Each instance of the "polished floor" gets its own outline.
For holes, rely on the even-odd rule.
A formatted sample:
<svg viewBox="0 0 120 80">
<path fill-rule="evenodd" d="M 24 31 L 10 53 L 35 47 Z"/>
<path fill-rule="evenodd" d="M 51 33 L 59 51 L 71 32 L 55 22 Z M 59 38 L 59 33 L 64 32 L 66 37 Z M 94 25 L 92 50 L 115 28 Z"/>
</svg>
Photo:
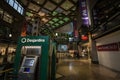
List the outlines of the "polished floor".
<svg viewBox="0 0 120 80">
<path fill-rule="evenodd" d="M 59 74 L 59 78 L 58 76 L 57 80 L 120 80 L 120 72 L 115 72 L 103 66 L 96 64 L 91 64 L 91 61 L 87 59 L 81 59 L 77 60 L 73 59 L 59 59 L 59 63 L 57 65 L 57 74 Z"/>
</svg>

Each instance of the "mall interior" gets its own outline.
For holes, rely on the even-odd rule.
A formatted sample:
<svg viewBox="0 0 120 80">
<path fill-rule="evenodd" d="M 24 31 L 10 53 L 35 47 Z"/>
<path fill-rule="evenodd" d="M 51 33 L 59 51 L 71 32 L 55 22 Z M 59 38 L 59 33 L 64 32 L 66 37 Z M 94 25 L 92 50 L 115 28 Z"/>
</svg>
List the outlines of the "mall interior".
<svg viewBox="0 0 120 80">
<path fill-rule="evenodd" d="M 0 0 L 0 80 L 120 80 L 120 22 L 120 0 Z"/>
</svg>

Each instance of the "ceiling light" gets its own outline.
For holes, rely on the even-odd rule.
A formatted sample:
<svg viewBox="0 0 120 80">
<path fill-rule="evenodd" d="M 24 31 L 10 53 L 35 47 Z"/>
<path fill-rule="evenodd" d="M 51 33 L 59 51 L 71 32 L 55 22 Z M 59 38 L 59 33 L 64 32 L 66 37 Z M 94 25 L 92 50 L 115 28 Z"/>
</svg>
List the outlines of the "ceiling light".
<svg viewBox="0 0 120 80">
<path fill-rule="evenodd" d="M 12 34 L 9 34 L 9 37 L 12 37 Z"/>
<path fill-rule="evenodd" d="M 58 33 L 56 33 L 55 36 L 58 36 Z"/>
<path fill-rule="evenodd" d="M 45 16 L 45 13 L 40 11 L 38 14 L 41 16 Z"/>
<path fill-rule="evenodd" d="M 47 22 L 48 20 L 49 19 L 43 18 L 42 17 L 42 21 Z"/>
<path fill-rule="evenodd" d="M 38 4 L 41 2 L 37 1 Z"/>
</svg>

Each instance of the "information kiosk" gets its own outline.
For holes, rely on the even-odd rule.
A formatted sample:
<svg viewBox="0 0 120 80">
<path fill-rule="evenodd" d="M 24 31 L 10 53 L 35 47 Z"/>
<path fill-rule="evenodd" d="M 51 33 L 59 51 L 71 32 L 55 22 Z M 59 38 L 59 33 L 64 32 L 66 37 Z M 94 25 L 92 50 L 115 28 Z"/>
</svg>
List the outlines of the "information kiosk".
<svg viewBox="0 0 120 80">
<path fill-rule="evenodd" d="M 21 37 L 19 38 L 18 47 L 17 47 L 15 59 L 14 66 L 15 71 L 14 72 L 15 75 L 19 75 L 18 76 L 15 80 L 55 80 L 55 73 L 56 69 L 55 65 L 56 59 L 56 52 L 55 45 L 53 45 L 53 44 L 50 40 L 48 36 L 29 36 L 25 37 Z"/>
</svg>

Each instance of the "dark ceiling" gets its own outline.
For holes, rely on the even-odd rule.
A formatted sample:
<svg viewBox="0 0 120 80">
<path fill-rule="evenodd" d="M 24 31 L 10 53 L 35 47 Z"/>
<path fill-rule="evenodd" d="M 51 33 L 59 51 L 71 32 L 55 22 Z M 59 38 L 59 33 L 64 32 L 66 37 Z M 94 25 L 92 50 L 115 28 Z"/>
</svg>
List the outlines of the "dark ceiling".
<svg viewBox="0 0 120 80">
<path fill-rule="evenodd" d="M 39 28 L 40 26 L 40 33 L 47 35 L 52 33 L 57 30 L 64 27 L 64 25 L 65 25 L 71 22 L 75 19 L 76 19 L 78 15 L 76 15 L 78 10 L 78 1 L 80 0 L 16 0 L 24 7 L 25 11 L 25 16 L 26 20 L 30 21 L 30 22 L 34 21 L 35 17 L 39 17 L 41 19 L 40 22 L 41 22 Z M 93 21 L 94 25 L 92 30 L 90 31 L 94 32 L 98 32 L 98 30 L 102 24 L 103 28 L 107 28 L 105 30 L 113 27 L 117 24 L 118 25 L 120 18 L 119 20 L 120 8 L 120 0 L 97 0 L 97 2 L 94 6 L 92 10 L 96 10 L 96 15 L 93 15 Z M 56 40 L 59 40 L 62 42 L 66 39 L 66 36 L 68 39 L 68 35 L 64 34 L 60 34 L 61 36 Z M 96 18 L 94 21 L 94 17 L 97 17 L 97 21 Z M 92 2 L 88 3 L 92 5 Z M 79 26 L 80 28 L 78 29 L 83 29 Z M 81 30 L 84 32 L 87 32 L 83 30 Z M 16 31 L 18 29 L 17 27 Z M 7 6 L 6 9 L 8 8 Z M 59 39 L 63 39 L 61 40 Z M 12 14 L 12 11 L 11 12 Z"/>
<path fill-rule="evenodd" d="M 46 33 L 49 31 L 47 30 L 52 31 L 53 31 L 61 27 L 70 22 L 75 18 L 76 14 L 76 9 L 78 0 L 18 0 L 18 2 L 20 2 L 26 10 L 26 19 L 30 21 L 30 20 L 33 21 L 34 21 L 34 17 L 36 17 L 36 16 L 41 18 L 41 23 L 40 28 L 41 26 L 40 32 L 42 33 Z"/>
</svg>

